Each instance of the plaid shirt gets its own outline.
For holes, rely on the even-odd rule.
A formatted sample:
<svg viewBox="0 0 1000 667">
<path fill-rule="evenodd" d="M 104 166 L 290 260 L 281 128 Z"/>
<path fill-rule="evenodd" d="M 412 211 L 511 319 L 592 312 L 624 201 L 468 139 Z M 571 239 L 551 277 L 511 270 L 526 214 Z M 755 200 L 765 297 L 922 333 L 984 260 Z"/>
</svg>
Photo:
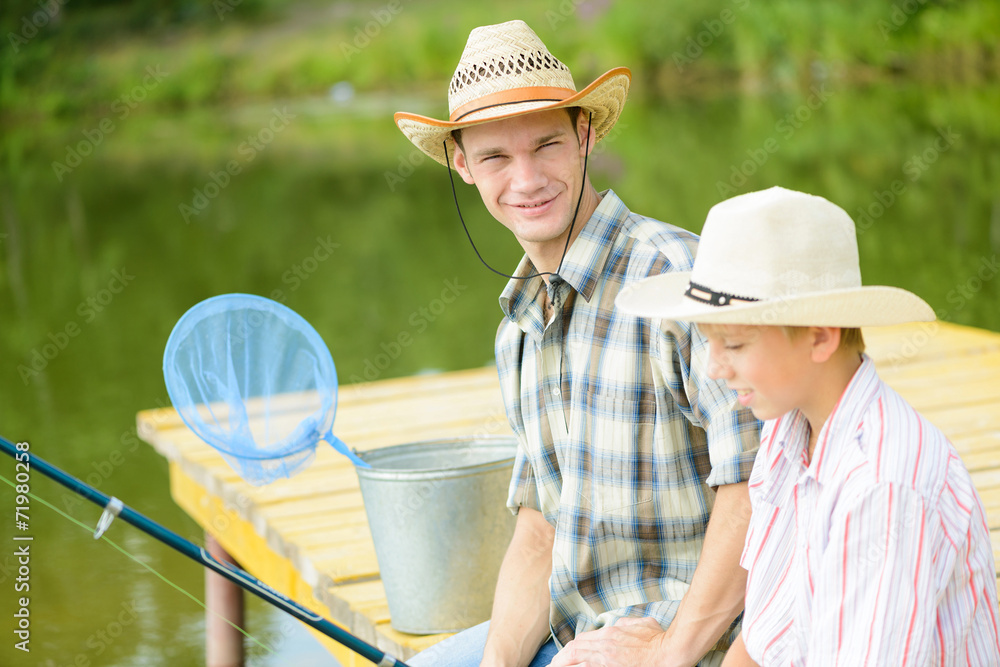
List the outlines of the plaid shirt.
<svg viewBox="0 0 1000 667">
<path fill-rule="evenodd" d="M 669 321 L 659 323 L 615 310 L 614 299 L 626 283 L 671 270 L 691 270 L 697 235 L 630 212 L 613 192 L 609 191 L 568 251 L 559 274 L 549 287 L 555 315 L 546 326 L 542 309 L 546 285 L 541 278 L 510 281 L 499 301 L 506 315 L 497 334 L 496 357 L 507 415 L 519 442 L 508 502 L 514 513 L 522 506 L 539 510 L 554 528 L 550 623 L 554 638 L 563 645 L 579 633 L 607 625 L 624 616 L 652 616 L 667 628 L 693 577 L 715 495 L 710 487 L 748 480 L 759 441 L 759 424 L 747 410 L 738 409 L 734 392 L 707 377 L 707 343 L 688 324 Z M 515 275 L 528 275 L 536 270 L 525 256 Z"/>
</svg>

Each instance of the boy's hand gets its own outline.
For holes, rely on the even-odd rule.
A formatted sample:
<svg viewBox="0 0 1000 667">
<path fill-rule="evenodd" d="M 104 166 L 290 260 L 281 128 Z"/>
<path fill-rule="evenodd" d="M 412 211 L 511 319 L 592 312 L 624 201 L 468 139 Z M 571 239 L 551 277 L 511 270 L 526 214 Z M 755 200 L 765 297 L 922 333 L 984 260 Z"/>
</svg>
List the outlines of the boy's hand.
<svg viewBox="0 0 1000 667">
<path fill-rule="evenodd" d="M 660 664 L 662 660 L 659 653 L 666 634 L 654 618 L 622 618 L 615 625 L 580 634 L 560 651 L 551 663 L 551 667 L 563 667 L 600 665 L 604 667 L 633 667 L 637 665 L 651 666 Z"/>
</svg>

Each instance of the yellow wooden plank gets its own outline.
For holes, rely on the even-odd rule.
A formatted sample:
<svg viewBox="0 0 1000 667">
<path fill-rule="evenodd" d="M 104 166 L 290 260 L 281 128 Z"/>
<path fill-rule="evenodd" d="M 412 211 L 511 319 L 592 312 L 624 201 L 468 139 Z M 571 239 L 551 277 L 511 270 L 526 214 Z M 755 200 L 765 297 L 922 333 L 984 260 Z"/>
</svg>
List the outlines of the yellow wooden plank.
<svg viewBox="0 0 1000 667">
<path fill-rule="evenodd" d="M 941 380 L 944 376 L 949 379 L 948 385 L 957 386 L 976 379 L 996 377 L 996 371 L 1000 369 L 1000 350 L 984 352 L 974 356 L 948 357 L 917 362 L 895 369 L 879 370 L 882 375 L 900 386 L 925 386 L 932 387 L 942 385 Z"/>
<path fill-rule="evenodd" d="M 171 408 L 142 411 L 137 417 L 139 434 L 171 461 L 171 475 L 176 501 L 212 532 L 231 553 L 252 563 L 251 572 L 270 583 L 272 578 L 295 595 L 327 609 L 329 617 L 348 626 L 356 635 L 404 659 L 441 639 L 442 635 L 416 637 L 395 632 L 388 623 L 388 610 L 355 473 L 348 461 L 323 444 L 309 467 L 294 478 L 257 488 L 244 483 L 220 455 L 189 432 Z M 1000 551 L 1000 334 L 943 323 L 932 323 L 865 330 L 867 345 L 882 377 L 951 438 L 972 473 L 986 507 L 995 553 Z M 511 433 L 502 407 L 495 367 L 340 386 L 335 434 L 360 451 L 437 438 Z M 300 397 L 281 397 L 270 406 L 284 411 L 280 423 L 292 424 L 306 415 Z M 367 663 L 348 652 L 339 654 L 334 654 L 348 667 Z M 251 414 L 260 414 L 261 404 L 250 404 Z"/>
<path fill-rule="evenodd" d="M 970 472 L 986 470 L 1000 466 L 1000 460 L 998 460 L 998 452 L 995 450 L 986 450 L 984 451 L 966 453 L 961 456 L 963 462 Z"/>
<path fill-rule="evenodd" d="M 992 545 L 995 563 L 1000 563 L 1000 530 L 992 529 L 994 530 L 990 530 L 990 537 Z"/>
<path fill-rule="evenodd" d="M 236 513 L 225 509 L 219 501 L 172 463 L 170 467 L 171 493 L 177 503 L 183 508 L 233 556 L 241 566 L 256 577 L 284 595 L 336 623 L 338 619 L 330 618 L 328 607 L 315 598 L 312 587 L 305 584 L 289 561 L 273 553 L 266 545 Z M 305 625 L 337 660 L 346 666 L 368 667 L 372 664 L 323 634 Z"/>
<path fill-rule="evenodd" d="M 998 461 L 1000 465 L 1000 431 L 989 432 L 977 433 L 959 435 L 953 437 L 949 435 L 949 438 L 963 458 L 968 453 L 974 453 L 984 451 L 995 451 Z"/>
<path fill-rule="evenodd" d="M 331 597 L 337 601 L 331 607 L 332 609 L 336 605 L 342 616 L 360 613 L 368 620 L 377 623 L 389 620 L 389 610 L 384 587 L 382 580 L 369 581 L 333 586 L 327 589 Z"/>
<path fill-rule="evenodd" d="M 410 397 L 418 390 L 420 394 L 427 395 L 439 392 L 453 393 L 457 391 L 463 392 L 480 387 L 493 387 L 497 382 L 497 370 L 493 365 L 479 368 L 436 374 L 424 374 L 376 381 L 372 382 L 342 385 L 343 404 L 354 402 L 372 402 L 380 405 L 388 400 Z"/>
<path fill-rule="evenodd" d="M 947 358 L 957 359 L 969 355 L 976 355 L 1000 348 L 1000 335 L 983 330 L 942 322 L 917 323 L 888 327 L 865 328 L 863 332 L 868 352 L 876 362 L 880 372 L 890 372 L 910 364 L 936 359 Z"/>
<path fill-rule="evenodd" d="M 997 408 L 999 404 L 976 404 L 937 410 L 934 406 L 917 408 L 925 417 L 939 428 L 951 439 L 963 436 L 993 433 L 1000 435 L 1000 412 Z"/>
<path fill-rule="evenodd" d="M 1000 403 L 1000 367 L 987 376 L 973 379 L 947 375 L 938 375 L 933 385 L 921 386 L 904 386 L 899 382 L 889 379 L 885 381 L 918 410 L 929 409 L 940 411 L 974 404 L 988 406 Z M 947 383 L 941 381 L 944 376 L 948 378 Z"/>
<path fill-rule="evenodd" d="M 449 635 L 411 635 L 399 632 L 392 628 L 388 620 L 377 624 L 376 626 L 378 634 L 393 645 L 398 645 L 402 647 L 401 653 L 401 657 L 404 661 L 413 655 L 434 645 Z"/>
<path fill-rule="evenodd" d="M 358 409 L 372 404 L 377 408 L 385 405 L 386 400 L 390 399 L 404 402 L 417 396 L 433 402 L 436 394 L 442 392 L 452 395 L 476 395 L 477 390 L 491 392 L 498 389 L 496 369 L 492 367 L 431 375 L 423 375 L 385 380 L 356 385 L 345 385 L 338 393 L 338 404 L 340 408 L 347 407 Z M 137 416 L 138 434 L 144 438 L 165 432 L 173 428 L 185 428 L 174 408 L 158 408 L 140 411 Z M 286 395 L 272 399 L 272 404 L 291 412 L 302 412 L 299 399 L 293 395 Z M 250 400 L 247 407 L 251 415 L 260 412 L 260 403 Z"/>
<path fill-rule="evenodd" d="M 976 488 L 981 494 L 986 490 L 994 489 L 1000 487 L 1000 468 L 991 468 L 987 469 L 970 472 L 970 476 Z"/>
</svg>

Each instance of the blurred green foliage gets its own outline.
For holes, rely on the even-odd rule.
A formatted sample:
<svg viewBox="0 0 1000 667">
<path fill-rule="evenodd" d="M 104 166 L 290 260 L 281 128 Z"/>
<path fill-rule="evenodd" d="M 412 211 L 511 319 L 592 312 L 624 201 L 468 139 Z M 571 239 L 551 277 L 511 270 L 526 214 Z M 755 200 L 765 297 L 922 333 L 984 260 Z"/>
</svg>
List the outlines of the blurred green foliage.
<svg viewBox="0 0 1000 667">
<path fill-rule="evenodd" d="M 181 313 L 203 298 L 235 290 L 279 297 L 317 327 L 336 359 L 343 392 L 405 331 L 415 342 L 379 371 L 384 378 L 487 364 L 500 311 L 495 298 L 506 282 L 479 266 L 457 221 L 445 170 L 421 155 L 391 124 L 393 110 L 445 113 L 444 91 L 470 28 L 522 17 L 573 70 L 578 86 L 616 64 L 630 66 L 636 78 L 619 125 L 597 146 L 589 168 L 598 189 L 613 188 L 633 210 L 698 232 L 710 206 L 731 194 L 780 185 L 822 195 L 843 206 L 857 221 L 864 282 L 901 286 L 925 297 L 943 320 L 1000 331 L 1000 279 L 977 280 L 1000 251 L 1000 89 L 997 85 L 1000 3 L 993 1 L 728 0 L 640 2 L 597 0 L 510 0 L 501 6 L 442 0 L 317 3 L 280 0 L 65 0 L 0 0 L 0 399 L 7 437 L 27 438 L 58 466 L 88 476 L 133 432 L 135 411 L 167 403 L 160 366 L 164 342 Z M 203 654 L 202 610 L 81 532 L 73 533 L 59 517 L 41 512 L 38 529 L 36 618 L 88 617 L 47 627 L 45 657 L 67 665 L 86 649 L 87 636 L 117 614 L 122 600 L 144 600 L 144 628 L 111 646 L 102 664 L 197 665 Z M 200 534 L 167 494 L 165 460 L 143 445 L 100 485 L 191 538 Z M 473 237 L 492 265 L 513 269 L 522 250 L 483 208 L 475 189 L 460 183 L 457 192 Z M 199 588 L 202 574 L 165 549 L 132 536 L 128 547 L 189 591 Z M 114 270 L 134 275 L 134 282 L 92 319 L 86 303 L 105 288 Z M 35 375 L 21 371 L 72 322 L 81 332 Z M 268 126 L 277 108 L 293 120 L 251 159 L 238 148 Z M 432 322 L 415 316 L 441 294 L 446 280 L 464 285 L 462 295 Z M 324 240 L 339 246 L 312 274 L 294 273 Z M 200 195 L 209 200 L 189 219 L 181 211 Z M 933 148 L 942 133 L 958 136 L 944 151 Z M 72 513 L 92 524 L 98 511 L 79 508 Z M 0 648 L 0 664 L 15 664 L 9 646 Z M 331 99 L 330 88 L 340 82 L 345 100 Z M 804 110 L 807 118 L 795 126 L 785 119 Z M 922 171 L 907 169 L 915 158 L 928 163 Z M 827 101 L 808 106 L 817 89 Z M 235 159 L 241 172 L 222 177 Z"/>
<path fill-rule="evenodd" d="M 440 84 L 450 76 L 469 30 L 477 25 L 523 17 L 557 56 L 574 64 L 574 71 L 581 82 L 616 64 L 631 66 L 643 84 L 636 87 L 641 95 L 694 95 L 735 86 L 743 90 L 803 88 L 816 79 L 830 78 L 855 84 L 902 78 L 938 83 L 961 81 L 972 83 L 995 79 L 1000 68 L 1000 3 L 982 0 L 901 0 L 875 3 L 864 0 L 725 0 L 648 2 L 597 0 L 509 1 L 500 6 L 444 0 L 321 3 L 280 0 L 12 0 L 0 8 L 0 29 L 5 37 L 0 74 L 0 107 L 5 115 L 18 117 L 63 116 L 101 111 L 137 83 L 146 67 L 170 60 L 170 75 L 150 107 L 180 109 L 272 98 L 325 94 L 334 83 L 348 80 L 358 91 L 396 90 Z"/>
</svg>

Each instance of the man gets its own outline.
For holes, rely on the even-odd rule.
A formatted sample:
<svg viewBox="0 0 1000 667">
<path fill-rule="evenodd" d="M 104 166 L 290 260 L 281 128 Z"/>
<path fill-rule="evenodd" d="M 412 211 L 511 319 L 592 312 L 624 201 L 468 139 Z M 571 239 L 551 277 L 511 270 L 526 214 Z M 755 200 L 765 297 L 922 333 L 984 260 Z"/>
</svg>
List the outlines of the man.
<svg viewBox="0 0 1000 667">
<path fill-rule="evenodd" d="M 706 344 L 685 324 L 645 320 L 614 309 L 614 299 L 624 283 L 669 271 L 690 269 L 697 238 L 684 230 L 631 213 L 613 191 L 596 192 L 584 168 L 593 145 L 611 130 L 625 102 L 631 74 L 624 68 L 611 70 L 577 93 L 570 72 L 522 21 L 474 29 L 449 87 L 449 121 L 397 112 L 396 124 L 416 146 L 478 188 L 488 212 L 512 232 L 526 253 L 499 300 L 505 315 L 497 334 L 496 355 L 507 416 L 520 443 L 507 505 L 517 514 L 516 530 L 499 575 L 491 621 L 439 644 L 410 661 L 412 665 L 675 665 L 719 665 L 743 603 L 745 576 L 738 563 L 750 514 L 746 483 L 759 441 L 759 425 L 747 411 L 737 409 L 735 394 L 706 376 Z"/>
</svg>

